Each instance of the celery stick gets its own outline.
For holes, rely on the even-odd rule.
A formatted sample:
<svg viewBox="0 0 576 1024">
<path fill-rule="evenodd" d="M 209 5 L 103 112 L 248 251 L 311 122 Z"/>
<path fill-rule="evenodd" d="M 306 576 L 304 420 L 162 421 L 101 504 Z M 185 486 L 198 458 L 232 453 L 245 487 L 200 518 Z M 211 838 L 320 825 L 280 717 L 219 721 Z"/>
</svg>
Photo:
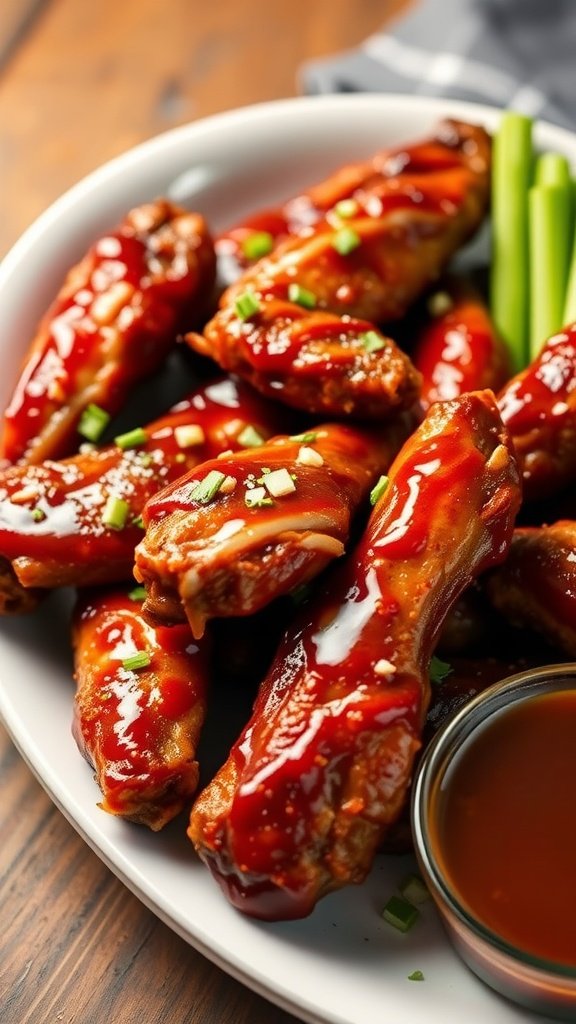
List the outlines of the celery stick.
<svg viewBox="0 0 576 1024">
<path fill-rule="evenodd" d="M 528 193 L 532 170 L 532 119 L 514 112 L 505 112 L 494 138 L 492 180 L 492 250 L 490 288 L 491 309 L 494 321 L 508 347 L 515 370 L 522 368 L 528 362 L 528 298 L 529 278 L 528 255 Z"/>
<path fill-rule="evenodd" d="M 559 185 L 570 186 L 570 166 L 567 158 L 560 154 L 552 152 L 545 152 L 536 159 L 534 179 L 535 185 Z"/>
<path fill-rule="evenodd" d="M 576 322 L 576 231 L 573 231 L 572 251 L 570 263 L 563 315 L 563 327 Z"/>
<path fill-rule="evenodd" d="M 570 244 L 569 220 L 570 216 L 570 189 L 562 185 L 538 185 L 531 188 L 529 196 L 530 305 L 530 351 L 532 359 L 539 353 L 545 341 L 562 328 Z"/>
</svg>

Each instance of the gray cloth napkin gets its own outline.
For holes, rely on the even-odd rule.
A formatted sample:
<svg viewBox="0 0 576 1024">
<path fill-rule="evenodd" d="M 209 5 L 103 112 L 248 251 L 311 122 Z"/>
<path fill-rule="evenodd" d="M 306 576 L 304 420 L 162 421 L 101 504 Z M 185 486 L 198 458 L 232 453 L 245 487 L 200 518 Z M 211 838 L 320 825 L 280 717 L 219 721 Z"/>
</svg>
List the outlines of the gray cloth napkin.
<svg viewBox="0 0 576 1024">
<path fill-rule="evenodd" d="M 397 92 L 451 97 L 511 108 L 571 128 L 576 127 L 576 0 L 417 0 L 407 13 L 367 40 L 358 48 L 306 65 L 300 74 L 303 91 L 310 93 L 354 92 Z"/>
</svg>

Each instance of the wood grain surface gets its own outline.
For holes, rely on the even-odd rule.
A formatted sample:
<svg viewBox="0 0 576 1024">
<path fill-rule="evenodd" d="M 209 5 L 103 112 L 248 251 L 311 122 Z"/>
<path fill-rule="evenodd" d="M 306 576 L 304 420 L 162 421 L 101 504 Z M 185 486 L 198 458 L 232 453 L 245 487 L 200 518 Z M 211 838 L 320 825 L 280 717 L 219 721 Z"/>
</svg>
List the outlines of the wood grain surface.
<svg viewBox="0 0 576 1024">
<path fill-rule="evenodd" d="M 189 0 L 7 0 L 0 7 L 0 182 L 1 186 L 0 255 L 6 252 L 18 236 L 53 199 L 100 163 L 154 134 L 190 120 L 252 102 L 295 95 L 300 91 L 298 70 L 305 61 L 354 46 L 402 7 L 400 0 L 222 0 L 201 3 Z M 101 863 L 52 804 L 0 726 L 0 1022 L 7 1024 L 288 1024 L 295 1019 L 259 997 L 209 963 L 160 922 Z"/>
</svg>

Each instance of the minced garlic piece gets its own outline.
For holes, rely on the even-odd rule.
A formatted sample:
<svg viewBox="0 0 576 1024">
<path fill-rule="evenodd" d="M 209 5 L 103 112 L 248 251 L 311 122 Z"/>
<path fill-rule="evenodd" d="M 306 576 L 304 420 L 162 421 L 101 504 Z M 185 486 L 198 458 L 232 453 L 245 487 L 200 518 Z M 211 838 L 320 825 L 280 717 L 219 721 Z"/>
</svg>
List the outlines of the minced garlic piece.
<svg viewBox="0 0 576 1024">
<path fill-rule="evenodd" d="M 296 487 L 293 479 L 289 472 L 285 467 L 268 473 L 263 479 L 264 485 L 269 494 L 275 497 L 279 497 L 284 496 L 295 491 Z"/>
<path fill-rule="evenodd" d="M 306 446 L 302 446 L 299 450 L 296 462 L 299 464 L 311 467 L 319 467 L 324 464 L 324 460 L 321 454 L 313 448 Z"/>
<path fill-rule="evenodd" d="M 202 445 L 205 441 L 205 433 L 202 427 L 198 424 L 185 424 L 174 427 L 174 438 L 179 448 L 187 448 Z"/>
</svg>

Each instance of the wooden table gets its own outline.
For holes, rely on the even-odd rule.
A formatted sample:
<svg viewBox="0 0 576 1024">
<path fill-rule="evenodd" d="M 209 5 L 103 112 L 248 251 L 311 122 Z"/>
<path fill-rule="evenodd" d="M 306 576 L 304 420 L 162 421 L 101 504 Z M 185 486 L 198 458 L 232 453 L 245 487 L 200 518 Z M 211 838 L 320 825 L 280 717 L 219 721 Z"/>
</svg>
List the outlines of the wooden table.
<svg viewBox="0 0 576 1024">
<path fill-rule="evenodd" d="M 203 3 L 184 0 L 7 0 L 0 7 L 0 179 L 1 183 L 0 254 L 4 254 L 29 223 L 65 189 L 102 162 L 138 142 L 179 123 L 252 102 L 294 95 L 299 91 L 297 72 L 304 61 L 356 45 L 401 4 L 396 0 L 219 0 Z M 221 972 L 163 925 L 110 872 L 88 848 L 42 791 L 0 726 L 0 922 L 0 1020 L 5 1024 L 227 1024 L 289 1024 L 293 1019 Z"/>
</svg>

